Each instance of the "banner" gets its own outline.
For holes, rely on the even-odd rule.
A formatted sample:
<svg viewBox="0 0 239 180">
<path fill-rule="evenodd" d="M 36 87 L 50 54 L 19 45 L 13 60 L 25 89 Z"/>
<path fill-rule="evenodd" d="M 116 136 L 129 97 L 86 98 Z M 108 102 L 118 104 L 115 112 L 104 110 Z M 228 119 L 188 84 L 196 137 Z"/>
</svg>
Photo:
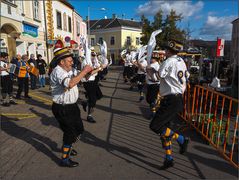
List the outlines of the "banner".
<svg viewBox="0 0 239 180">
<path fill-rule="evenodd" d="M 224 49 L 225 39 L 222 39 L 218 38 L 217 41 L 217 51 L 216 56 L 219 57 L 223 57 L 224 55 Z"/>
</svg>

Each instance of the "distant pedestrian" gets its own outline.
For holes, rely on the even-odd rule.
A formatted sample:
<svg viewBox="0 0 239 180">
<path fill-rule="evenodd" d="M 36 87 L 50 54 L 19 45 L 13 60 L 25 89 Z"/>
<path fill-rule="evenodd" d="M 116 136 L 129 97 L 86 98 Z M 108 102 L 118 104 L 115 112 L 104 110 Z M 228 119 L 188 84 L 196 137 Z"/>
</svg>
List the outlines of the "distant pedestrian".
<svg viewBox="0 0 239 180">
<path fill-rule="evenodd" d="M 32 90 L 36 89 L 37 81 L 37 76 L 31 73 L 29 73 L 30 77 L 30 85 Z M 36 55 L 32 54 L 31 53 L 30 58 L 27 63 L 31 66 L 34 67 L 36 67 L 36 61 L 35 56 Z"/>
<path fill-rule="evenodd" d="M 17 99 L 21 99 L 21 95 L 23 88 L 24 90 L 25 98 L 32 98 L 28 95 L 29 91 L 29 75 L 28 71 L 30 68 L 27 62 L 28 58 L 29 57 L 25 54 L 26 55 L 22 55 L 22 58 L 19 62 L 18 60 L 17 67 L 19 68 L 18 79 L 18 88 L 16 97 Z"/>
<path fill-rule="evenodd" d="M 45 60 L 42 59 L 42 55 L 38 54 L 37 56 L 37 60 L 36 61 L 37 67 L 39 71 L 39 79 L 40 87 L 45 87 L 45 77 L 47 64 L 46 64 Z"/>
</svg>

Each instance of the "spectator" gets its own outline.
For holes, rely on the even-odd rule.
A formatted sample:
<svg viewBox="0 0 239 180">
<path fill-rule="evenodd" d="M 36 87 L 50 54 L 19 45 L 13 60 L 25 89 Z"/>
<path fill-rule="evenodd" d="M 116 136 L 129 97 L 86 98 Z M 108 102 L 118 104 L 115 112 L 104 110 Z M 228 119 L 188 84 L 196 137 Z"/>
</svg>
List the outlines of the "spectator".
<svg viewBox="0 0 239 180">
<path fill-rule="evenodd" d="M 8 59 L 8 54 L 4 52 L 3 51 L 0 55 L 0 67 L 1 85 L 1 90 L 3 101 L 3 106 L 9 106 L 11 104 L 17 104 L 17 103 L 13 101 L 13 95 L 12 97 L 13 87 L 13 82 L 8 71 L 9 66 Z M 9 103 L 7 100 L 7 94 L 9 97 Z"/>
<path fill-rule="evenodd" d="M 27 63 L 28 57 L 25 53 L 25 55 L 23 55 L 21 60 L 19 62 L 18 60 L 17 67 L 19 68 L 18 79 L 18 88 L 16 97 L 17 99 L 21 99 L 21 94 L 24 87 L 25 98 L 32 98 L 28 95 L 29 89 L 29 75 L 28 71 L 30 68 L 28 64 Z"/>
<path fill-rule="evenodd" d="M 30 80 L 31 88 L 32 90 L 36 89 L 37 79 L 37 78 L 34 74 L 30 73 L 29 72 L 30 76 Z M 30 57 L 29 61 L 28 59 L 28 64 L 33 67 L 36 67 L 36 62 L 34 54 L 31 54 Z"/>
<path fill-rule="evenodd" d="M 45 87 L 45 77 L 47 64 L 46 64 L 45 60 L 42 59 L 42 55 L 38 54 L 37 57 L 36 64 L 37 62 L 37 67 L 39 70 L 39 79 L 40 87 Z"/>
</svg>

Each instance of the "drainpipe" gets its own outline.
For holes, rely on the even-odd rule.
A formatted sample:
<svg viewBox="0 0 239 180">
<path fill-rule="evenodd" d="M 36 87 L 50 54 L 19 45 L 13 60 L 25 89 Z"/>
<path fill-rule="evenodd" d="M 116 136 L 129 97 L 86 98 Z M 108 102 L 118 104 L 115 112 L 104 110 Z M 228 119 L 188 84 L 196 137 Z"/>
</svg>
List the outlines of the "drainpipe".
<svg viewBox="0 0 239 180">
<path fill-rule="evenodd" d="M 43 5 L 44 15 L 44 19 L 45 31 L 44 35 L 45 34 L 46 49 L 47 55 L 47 63 L 49 66 L 49 59 L 48 44 L 47 43 L 48 39 L 47 34 L 48 34 L 47 30 L 47 26 L 46 11 L 45 7 L 46 3 L 45 5 L 45 0 L 43 0 Z"/>
</svg>

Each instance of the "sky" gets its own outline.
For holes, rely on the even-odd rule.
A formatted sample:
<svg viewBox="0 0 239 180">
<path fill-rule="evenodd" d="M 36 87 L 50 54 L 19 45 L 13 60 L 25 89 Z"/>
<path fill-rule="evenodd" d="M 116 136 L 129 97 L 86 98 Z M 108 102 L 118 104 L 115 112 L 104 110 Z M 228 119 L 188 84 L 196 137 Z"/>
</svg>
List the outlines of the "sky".
<svg viewBox="0 0 239 180">
<path fill-rule="evenodd" d="M 191 39 L 213 40 L 217 40 L 217 37 L 226 39 L 227 41 L 231 39 L 232 24 L 230 23 L 237 18 L 239 13 L 238 4 L 239 0 L 204 0 L 199 1 L 193 0 L 155 0 L 151 1 L 147 0 L 120 0 L 122 1 L 112 0 L 103 1 L 99 0 L 90 0 L 86 1 L 82 0 L 68 0 L 75 8 L 81 16 L 85 19 L 88 14 L 88 7 L 90 7 L 90 19 L 112 18 L 112 14 L 116 14 L 118 18 L 140 20 L 140 16 L 143 14 L 150 20 L 152 20 L 154 15 L 161 9 L 165 16 L 169 13 L 171 9 L 174 9 L 178 14 L 182 14 L 183 20 L 177 26 L 183 29 L 189 27 L 191 34 Z M 100 10 L 100 8 L 105 8 L 105 11 Z"/>
</svg>

